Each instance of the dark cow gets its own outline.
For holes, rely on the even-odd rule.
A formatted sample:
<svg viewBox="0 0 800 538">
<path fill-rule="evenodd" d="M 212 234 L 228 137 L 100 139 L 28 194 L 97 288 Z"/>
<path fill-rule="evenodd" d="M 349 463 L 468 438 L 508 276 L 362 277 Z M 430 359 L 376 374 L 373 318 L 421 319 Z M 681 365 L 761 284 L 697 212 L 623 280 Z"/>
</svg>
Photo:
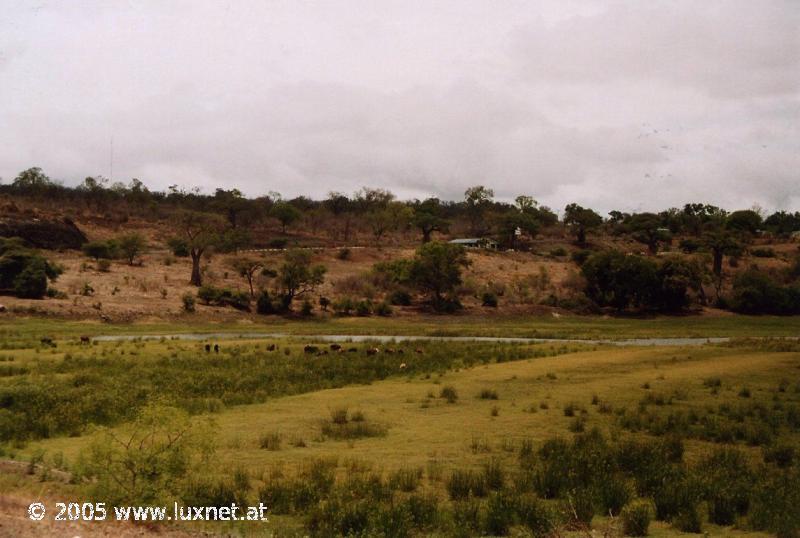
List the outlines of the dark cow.
<svg viewBox="0 0 800 538">
<path fill-rule="evenodd" d="M 89 336 L 85 335 L 81 335 L 80 338 L 80 343 L 83 344 L 90 344 L 91 342 L 91 340 Z"/>
<path fill-rule="evenodd" d="M 425 352 L 420 348 L 418 348 L 414 351 L 418 354 L 422 354 Z"/>
<path fill-rule="evenodd" d="M 375 355 L 379 353 L 379 349 L 375 348 L 369 348 L 366 350 L 366 354 L 369 355 Z"/>
<path fill-rule="evenodd" d="M 319 348 L 318 347 L 313 345 L 308 344 L 304 346 L 304 352 L 307 354 L 313 354 L 318 352 Z"/>
<path fill-rule="evenodd" d="M 215 344 L 214 347 L 214 352 L 219 354 L 220 348 L 218 344 Z"/>
<path fill-rule="evenodd" d="M 332 343 L 334 344 L 330 344 L 330 349 L 334 351 L 338 351 L 341 349 L 341 345 L 340 344 Z"/>
<path fill-rule="evenodd" d="M 206 343 L 204 347 L 206 352 L 210 352 L 211 350 L 211 345 Z"/>
<path fill-rule="evenodd" d="M 267 350 L 270 351 L 274 351 L 276 350 L 276 346 L 275 344 L 271 344 L 267 346 Z"/>
<path fill-rule="evenodd" d="M 358 348 L 352 347 L 348 349 L 349 354 L 350 353 L 355 353 L 359 350 L 356 349 Z"/>
</svg>

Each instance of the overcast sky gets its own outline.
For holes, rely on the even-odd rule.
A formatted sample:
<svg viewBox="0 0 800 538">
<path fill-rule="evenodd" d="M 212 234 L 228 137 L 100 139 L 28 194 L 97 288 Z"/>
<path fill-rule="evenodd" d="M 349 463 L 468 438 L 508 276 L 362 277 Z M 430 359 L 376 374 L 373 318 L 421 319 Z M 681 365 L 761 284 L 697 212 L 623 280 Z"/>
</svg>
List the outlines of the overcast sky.
<svg viewBox="0 0 800 538">
<path fill-rule="evenodd" d="M 90 174 L 125 182 L 136 176 L 152 188 L 200 186 L 204 192 L 236 187 L 253 196 L 271 191 L 322 198 L 331 190 L 351 192 L 365 185 L 388 188 L 404 198 L 435 196 L 459 200 L 469 185 L 491 185 L 500 199 L 527 193 L 557 209 L 573 201 L 605 211 L 657 209 L 701 200 L 733 208 L 800 209 L 800 0 L 713 1 L 433 0 L 248 1 L 158 0 L 39 1 L 0 0 L 0 176 L 8 184 L 20 170 L 37 165 L 52 177 L 74 185 Z"/>
</svg>

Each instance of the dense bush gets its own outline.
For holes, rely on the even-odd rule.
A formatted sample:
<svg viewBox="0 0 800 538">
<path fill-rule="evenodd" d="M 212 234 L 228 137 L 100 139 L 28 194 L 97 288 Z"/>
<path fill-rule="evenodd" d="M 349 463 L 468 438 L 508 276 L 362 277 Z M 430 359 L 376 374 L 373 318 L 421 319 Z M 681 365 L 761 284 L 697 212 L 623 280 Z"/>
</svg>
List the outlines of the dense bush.
<svg viewBox="0 0 800 538">
<path fill-rule="evenodd" d="M 216 306 L 229 306 L 239 310 L 250 311 L 250 296 L 247 292 L 234 291 L 227 288 L 218 288 L 211 286 L 201 286 L 198 291 L 197 296 L 204 304 Z"/>
<path fill-rule="evenodd" d="M 617 251 L 607 251 L 591 255 L 582 266 L 581 271 L 587 283 L 586 292 L 587 296 L 600 306 L 610 306 L 620 310 L 631 308 L 648 310 L 679 311 L 689 304 L 688 291 L 699 289 L 701 284 L 701 270 L 695 263 L 675 257 L 671 257 L 659 262 L 649 258 L 633 255 L 627 255 Z"/>
<path fill-rule="evenodd" d="M 733 311 L 748 314 L 762 314 L 793 315 L 800 314 L 800 285 L 782 285 L 774 280 L 767 274 L 755 269 L 749 269 L 737 276 L 734 281 L 730 304 Z"/>
<path fill-rule="evenodd" d="M 48 287 L 48 280 L 53 281 L 61 274 L 62 269 L 41 256 L 38 251 L 24 247 L 23 241 L 16 238 L 6 239 L 0 238 L 0 293 L 10 294 L 22 298 L 42 299 L 46 295 Z"/>
<path fill-rule="evenodd" d="M 623 526 L 623 531 L 626 536 L 647 536 L 652 515 L 650 504 L 642 500 L 638 500 L 631 503 L 624 508 L 621 513 L 621 518 Z"/>
</svg>

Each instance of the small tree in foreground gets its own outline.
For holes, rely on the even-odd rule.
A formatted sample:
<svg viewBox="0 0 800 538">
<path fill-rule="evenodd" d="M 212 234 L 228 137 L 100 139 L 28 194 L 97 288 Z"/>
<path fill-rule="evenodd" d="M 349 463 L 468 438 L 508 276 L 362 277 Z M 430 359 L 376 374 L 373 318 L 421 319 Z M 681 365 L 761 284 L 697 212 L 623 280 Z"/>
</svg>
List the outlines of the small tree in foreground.
<svg viewBox="0 0 800 538">
<path fill-rule="evenodd" d="M 213 446 L 208 425 L 188 416 L 186 412 L 176 408 L 150 404 L 141 410 L 136 419 L 127 426 L 115 429 L 103 429 L 88 448 L 80 454 L 78 465 L 79 473 L 90 481 L 93 496 L 111 504 L 152 504 L 175 499 L 194 469 L 199 469 L 208 464 L 213 452 Z"/>
</svg>

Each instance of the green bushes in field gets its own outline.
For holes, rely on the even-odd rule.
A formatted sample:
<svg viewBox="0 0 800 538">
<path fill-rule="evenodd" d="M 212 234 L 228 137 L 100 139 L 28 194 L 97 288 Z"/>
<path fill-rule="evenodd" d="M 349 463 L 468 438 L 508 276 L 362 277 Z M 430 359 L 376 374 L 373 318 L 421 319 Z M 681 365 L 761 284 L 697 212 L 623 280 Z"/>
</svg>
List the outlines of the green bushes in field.
<svg viewBox="0 0 800 538">
<path fill-rule="evenodd" d="M 647 536 L 652 515 L 652 511 L 650 505 L 647 501 L 637 500 L 626 506 L 621 513 L 621 518 L 623 527 L 623 531 L 626 536 Z"/>
<path fill-rule="evenodd" d="M 219 354 L 198 353 L 197 344 L 180 344 L 174 352 L 139 343 L 136 356 L 125 351 L 126 346 L 102 344 L 100 357 L 87 347 L 72 351 L 64 357 L 40 363 L 35 370 L 19 371 L 0 387 L 0 442 L 82 434 L 89 425 L 114 425 L 130 419 L 149 401 L 166 398 L 174 405 L 192 413 L 213 411 L 222 407 L 263 402 L 272 397 L 371 382 L 398 374 L 399 357 L 394 354 L 367 355 L 363 353 L 318 355 L 313 361 L 298 361 L 289 346 L 265 359 L 264 352 L 248 344 L 223 345 Z M 425 345 L 425 353 L 414 355 L 413 370 L 420 373 L 443 371 L 458 363 L 462 368 L 495 361 L 509 361 L 565 353 L 575 348 L 563 347 L 508 346 L 493 344 L 471 344 L 467 346 L 432 343 Z M 369 423 L 365 426 L 354 426 L 353 434 L 378 433 Z"/>
<path fill-rule="evenodd" d="M 22 298 L 41 299 L 46 296 L 48 289 L 48 281 L 55 281 L 62 272 L 61 267 L 50 262 L 34 249 L 27 248 L 22 240 L 15 238 L 0 238 L 0 294 L 8 294 Z"/>
<path fill-rule="evenodd" d="M 220 306 L 225 307 L 229 306 L 239 310 L 250 311 L 250 297 L 248 293 L 244 292 L 236 291 L 226 288 L 218 288 L 206 285 L 199 288 L 197 296 L 200 301 L 207 305 Z"/>
</svg>

